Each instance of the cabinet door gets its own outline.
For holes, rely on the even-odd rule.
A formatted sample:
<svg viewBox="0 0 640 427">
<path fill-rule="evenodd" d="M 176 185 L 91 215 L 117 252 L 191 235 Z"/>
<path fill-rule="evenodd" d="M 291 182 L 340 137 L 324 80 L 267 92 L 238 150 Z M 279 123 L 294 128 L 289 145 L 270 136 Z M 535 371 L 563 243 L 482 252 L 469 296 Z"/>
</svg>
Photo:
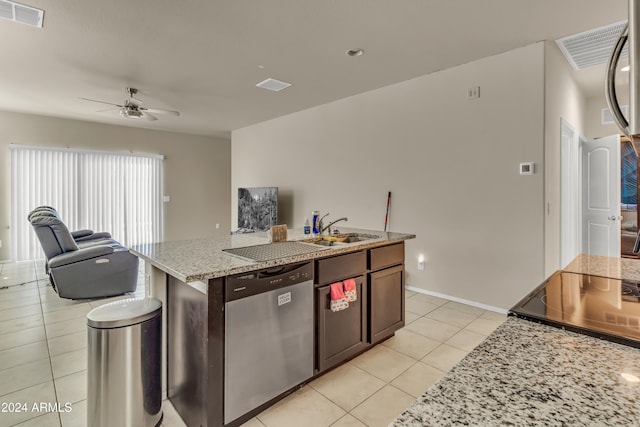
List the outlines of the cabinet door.
<svg viewBox="0 0 640 427">
<path fill-rule="evenodd" d="M 369 330 L 369 335 L 371 343 L 375 343 L 391 335 L 397 330 L 404 326 L 404 285 L 405 275 L 404 265 L 398 266 L 370 273 L 368 282 L 370 303 L 369 308 L 370 315 Z"/>
<path fill-rule="evenodd" d="M 363 286 L 363 276 L 356 277 L 357 301 L 349 303 L 349 308 L 334 313 L 330 309 L 330 286 L 316 288 L 317 302 L 318 335 L 317 340 L 317 368 L 322 371 L 343 361 L 363 350 L 367 345 L 367 297 L 366 286 Z"/>
</svg>

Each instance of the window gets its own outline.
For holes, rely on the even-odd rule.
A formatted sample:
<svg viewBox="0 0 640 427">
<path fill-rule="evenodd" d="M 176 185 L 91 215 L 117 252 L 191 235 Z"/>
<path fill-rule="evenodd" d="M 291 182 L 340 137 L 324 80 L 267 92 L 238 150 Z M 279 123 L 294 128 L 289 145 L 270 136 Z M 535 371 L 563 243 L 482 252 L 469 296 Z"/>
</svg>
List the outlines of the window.
<svg viewBox="0 0 640 427">
<path fill-rule="evenodd" d="M 69 230 L 90 229 L 97 231 L 107 231 L 124 246 L 156 242 L 162 240 L 162 169 L 163 155 L 145 155 L 19 146 L 11 145 L 11 197 L 12 259 L 17 260 L 43 258 L 40 245 L 27 219 L 28 213 L 37 206 L 46 205 L 56 208 Z"/>
</svg>

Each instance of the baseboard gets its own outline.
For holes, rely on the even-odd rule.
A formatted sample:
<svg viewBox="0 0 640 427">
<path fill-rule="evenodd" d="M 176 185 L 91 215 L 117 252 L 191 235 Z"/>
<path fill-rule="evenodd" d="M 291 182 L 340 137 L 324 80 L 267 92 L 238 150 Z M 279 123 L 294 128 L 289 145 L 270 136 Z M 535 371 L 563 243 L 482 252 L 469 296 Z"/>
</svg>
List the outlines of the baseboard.
<svg viewBox="0 0 640 427">
<path fill-rule="evenodd" d="M 415 287 L 406 284 L 405 289 L 413 291 L 418 293 L 436 297 L 480 308 L 502 314 L 507 314 L 508 310 L 480 303 L 473 301 L 451 296 Z"/>
</svg>

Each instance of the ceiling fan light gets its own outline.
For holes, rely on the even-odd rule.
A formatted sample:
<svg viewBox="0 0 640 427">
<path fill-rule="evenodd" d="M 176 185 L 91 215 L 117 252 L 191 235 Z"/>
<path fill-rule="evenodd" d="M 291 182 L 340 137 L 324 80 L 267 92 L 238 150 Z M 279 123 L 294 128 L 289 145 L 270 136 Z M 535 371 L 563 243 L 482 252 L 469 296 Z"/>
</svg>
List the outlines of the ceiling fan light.
<svg viewBox="0 0 640 427">
<path fill-rule="evenodd" d="M 120 111 L 120 115 L 126 118 L 137 119 L 141 118 L 142 114 L 140 111 L 131 109 L 123 109 Z"/>
</svg>

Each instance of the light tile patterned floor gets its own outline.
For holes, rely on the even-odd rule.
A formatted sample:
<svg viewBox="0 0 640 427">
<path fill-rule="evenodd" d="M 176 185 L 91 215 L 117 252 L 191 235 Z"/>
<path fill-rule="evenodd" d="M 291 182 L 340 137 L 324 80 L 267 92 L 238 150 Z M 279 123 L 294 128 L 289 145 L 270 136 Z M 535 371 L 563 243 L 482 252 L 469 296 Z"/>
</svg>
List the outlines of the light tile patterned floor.
<svg viewBox="0 0 640 427">
<path fill-rule="evenodd" d="M 406 326 L 390 339 L 344 365 L 315 380 L 252 419 L 244 427 L 268 427 L 307 426 L 312 427 L 385 426 L 457 363 L 499 325 L 505 320 L 504 315 L 414 292 L 406 291 Z M 72 411 L 67 413 L 25 412 L 0 412 L 0 426 L 45 427 L 86 426 L 86 314 L 96 306 L 128 296 L 92 301 L 72 301 L 59 298 L 50 286 L 41 261 L 0 264 L 0 403 L 26 402 L 30 410 L 34 402 L 72 402 Z M 180 427 L 184 424 L 170 403 L 163 402 L 164 419 L 163 426 Z M 136 296 L 144 296 L 144 279 L 141 268 Z"/>
</svg>

